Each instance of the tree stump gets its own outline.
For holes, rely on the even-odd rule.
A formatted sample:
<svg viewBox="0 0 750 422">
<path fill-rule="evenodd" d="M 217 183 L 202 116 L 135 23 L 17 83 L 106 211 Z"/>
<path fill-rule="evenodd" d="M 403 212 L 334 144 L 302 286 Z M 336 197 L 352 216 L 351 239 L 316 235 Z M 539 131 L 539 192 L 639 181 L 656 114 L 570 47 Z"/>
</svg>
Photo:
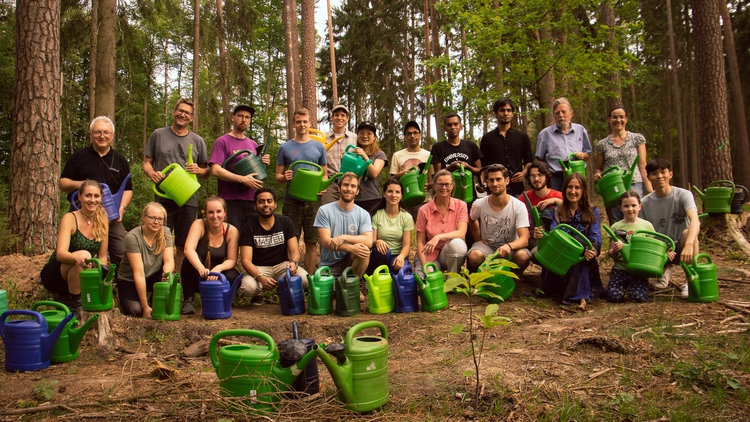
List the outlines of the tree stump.
<svg viewBox="0 0 750 422">
<path fill-rule="evenodd" d="M 93 325 L 97 338 L 97 343 L 99 347 L 104 349 L 109 350 L 116 346 L 116 340 L 112 334 L 111 323 L 123 317 L 119 309 L 116 307 L 106 311 L 91 312 L 83 311 L 81 313 L 81 320 L 85 322 L 96 314 L 99 313 L 99 318 Z"/>
</svg>

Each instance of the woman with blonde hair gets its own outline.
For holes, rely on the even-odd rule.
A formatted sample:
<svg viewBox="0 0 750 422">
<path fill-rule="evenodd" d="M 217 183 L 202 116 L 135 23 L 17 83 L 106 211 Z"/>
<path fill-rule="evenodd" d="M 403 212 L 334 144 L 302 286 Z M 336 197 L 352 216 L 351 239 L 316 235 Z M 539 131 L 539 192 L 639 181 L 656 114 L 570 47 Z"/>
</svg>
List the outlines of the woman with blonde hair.
<svg viewBox="0 0 750 422">
<path fill-rule="evenodd" d="M 369 213 L 373 208 L 379 204 L 381 200 L 380 177 L 381 172 L 388 162 L 386 154 L 379 149 L 378 142 L 376 135 L 376 128 L 370 121 L 364 121 L 357 126 L 357 146 L 355 153 L 364 159 L 365 161 L 372 160 L 372 162 L 367 168 L 360 186 L 359 192 L 355 198 L 355 205 L 359 206 Z"/>
<path fill-rule="evenodd" d="M 139 317 L 150 318 L 152 311 L 148 301 L 148 292 L 152 292 L 154 284 L 162 279 L 168 274 L 174 271 L 174 250 L 171 236 L 168 228 L 164 226 L 167 215 L 165 208 L 160 203 L 150 202 L 145 207 L 142 213 L 142 224 L 132 230 L 126 235 L 124 243 L 125 258 L 118 273 L 118 288 L 120 303 L 124 314 Z"/>
<path fill-rule="evenodd" d="M 41 273 L 41 282 L 47 290 L 53 293 L 53 299 L 68 306 L 72 312 L 79 312 L 81 308 L 80 271 L 92 267 L 87 261 L 92 258 L 98 258 L 103 265 L 107 264 L 108 231 L 109 225 L 107 214 L 101 205 L 102 195 L 102 187 L 95 181 L 88 179 L 81 184 L 79 191 L 80 209 L 72 212 L 67 213 L 63 216 L 58 233 L 57 246 Z"/>
</svg>

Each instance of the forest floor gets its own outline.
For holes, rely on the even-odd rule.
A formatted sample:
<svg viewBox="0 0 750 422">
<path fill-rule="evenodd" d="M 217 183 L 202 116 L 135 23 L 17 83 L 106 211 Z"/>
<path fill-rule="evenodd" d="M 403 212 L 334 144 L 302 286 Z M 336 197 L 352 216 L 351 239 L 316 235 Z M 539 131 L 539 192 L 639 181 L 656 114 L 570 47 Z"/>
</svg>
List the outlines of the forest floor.
<svg viewBox="0 0 750 422">
<path fill-rule="evenodd" d="M 42 371 L 22 373 L 0 372 L 0 420 L 244 420 L 251 416 L 226 409 L 226 399 L 219 396 L 218 379 L 207 355 L 188 359 L 182 352 L 189 346 L 226 329 L 242 328 L 264 331 L 278 341 L 290 338 L 292 321 L 299 321 L 301 336 L 314 338 L 318 344 L 340 342 L 355 323 L 376 319 L 387 326 L 389 350 L 388 366 L 390 401 L 379 410 L 365 414 L 348 413 L 334 401 L 335 387 L 323 363 L 319 363 L 322 394 L 307 400 L 285 400 L 279 412 L 261 416 L 269 420 L 427 420 L 568 421 L 601 420 L 624 421 L 683 421 L 750 420 L 750 342 L 748 338 L 750 295 L 750 263 L 733 240 L 709 229 L 701 232 L 702 252 L 709 253 L 718 267 L 720 301 L 713 303 L 693 303 L 680 299 L 677 285 L 684 281 L 682 270 L 674 270 L 673 283 L 667 290 L 652 293 L 648 304 L 614 304 L 601 300 L 590 301 L 585 310 L 562 305 L 555 299 L 537 299 L 530 293 L 540 285 L 540 267 L 531 266 L 521 278 L 513 295 L 499 306 L 498 314 L 512 319 L 512 323 L 488 330 L 480 367 L 482 395 L 479 407 L 474 409 L 474 378 L 462 374 L 474 368 L 468 330 L 452 336 L 451 327 L 469 322 L 469 298 L 460 294 L 449 294 L 449 307 L 435 313 L 370 315 L 365 301 L 362 313 L 352 317 L 303 315 L 281 316 L 279 305 L 267 301 L 262 308 L 241 300 L 230 319 L 208 321 L 198 313 L 171 323 L 116 316 L 112 318 L 113 348 L 98 348 L 95 329 L 85 335 L 79 358 Z M 47 257 L 0 256 L 0 288 L 10 291 L 11 306 L 25 307 L 46 297 L 36 278 Z M 599 257 L 605 286 L 612 261 L 603 254 Z M 474 312 L 483 313 L 486 302 L 475 298 Z"/>
</svg>

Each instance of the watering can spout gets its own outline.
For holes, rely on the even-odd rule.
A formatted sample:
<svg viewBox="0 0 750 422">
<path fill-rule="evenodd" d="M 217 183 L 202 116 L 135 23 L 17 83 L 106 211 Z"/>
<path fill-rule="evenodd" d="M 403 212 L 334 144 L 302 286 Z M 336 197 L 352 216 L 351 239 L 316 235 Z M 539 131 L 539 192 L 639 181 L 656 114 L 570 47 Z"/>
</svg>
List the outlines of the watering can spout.
<svg viewBox="0 0 750 422">
<path fill-rule="evenodd" d="M 705 195 L 699 188 L 694 185 L 693 184 L 693 189 L 698 195 L 701 199 L 702 201 L 705 200 Z"/>
<path fill-rule="evenodd" d="M 700 286 L 699 279 L 697 271 L 693 268 L 689 266 L 684 262 L 680 262 L 686 276 L 686 280 L 689 286 L 689 289 L 693 296 L 700 297 Z"/>
<path fill-rule="evenodd" d="M 314 351 L 324 364 L 329 372 L 339 392 L 342 402 L 346 403 L 351 401 L 354 395 L 353 374 L 352 361 L 342 356 L 345 361 L 337 364 L 323 348 L 325 345 L 321 344 L 321 347 L 316 345 L 312 347 Z"/>
<path fill-rule="evenodd" d="M 622 241 L 624 247 L 620 250 L 620 254 L 626 265 L 630 260 L 631 245 L 627 239 L 621 239 L 614 233 L 610 227 L 605 224 L 603 224 L 604 229 L 608 234 L 612 242 Z"/>
<path fill-rule="evenodd" d="M 131 178 L 131 174 L 129 173 L 125 178 L 122 183 L 117 193 L 112 195 L 112 198 L 115 205 L 119 208 L 121 204 L 122 197 L 127 183 Z"/>
<path fill-rule="evenodd" d="M 175 312 L 174 306 L 175 298 L 177 290 L 178 281 L 175 277 L 174 273 L 169 273 L 168 277 L 168 281 L 170 285 L 169 291 L 167 297 L 166 312 L 169 316 Z"/>
<path fill-rule="evenodd" d="M 328 179 L 327 180 L 323 180 L 320 185 L 320 191 L 327 189 L 328 186 L 335 180 L 343 174 L 339 172 L 334 175 Z"/>
<path fill-rule="evenodd" d="M 76 316 L 72 313 L 70 313 L 60 322 L 53 332 L 46 334 L 41 335 L 41 353 L 42 361 L 46 361 L 50 359 L 50 356 L 54 346 L 62 332 L 69 322 L 71 320 Z"/>
<path fill-rule="evenodd" d="M 298 376 L 304 372 L 306 366 L 316 357 L 316 353 L 312 350 L 310 350 L 297 362 L 289 367 L 285 368 L 278 364 L 273 365 L 271 371 L 275 377 L 285 384 L 290 385 L 294 383 Z"/>
<path fill-rule="evenodd" d="M 74 354 L 77 350 L 85 334 L 90 327 L 95 321 L 99 319 L 99 314 L 97 313 L 86 321 L 86 322 L 77 328 L 69 328 L 69 336 L 70 352 Z"/>
<path fill-rule="evenodd" d="M 569 168 L 564 161 L 558 158 L 558 162 L 559 162 L 563 170 L 568 170 Z"/>
<path fill-rule="evenodd" d="M 637 155 L 631 167 L 629 172 L 623 177 L 623 184 L 626 190 L 630 190 L 632 180 L 637 167 L 638 167 L 638 163 L 641 155 Z"/>
<path fill-rule="evenodd" d="M 235 280 L 232 286 L 227 290 L 223 292 L 223 299 L 225 308 L 229 308 L 232 302 L 238 288 L 241 284 L 242 279 L 243 279 L 245 274 L 241 273 Z"/>
<path fill-rule="evenodd" d="M 342 136 L 337 137 L 327 144 L 325 144 L 325 148 L 327 152 L 335 143 L 336 143 L 343 138 L 343 134 Z"/>
</svg>

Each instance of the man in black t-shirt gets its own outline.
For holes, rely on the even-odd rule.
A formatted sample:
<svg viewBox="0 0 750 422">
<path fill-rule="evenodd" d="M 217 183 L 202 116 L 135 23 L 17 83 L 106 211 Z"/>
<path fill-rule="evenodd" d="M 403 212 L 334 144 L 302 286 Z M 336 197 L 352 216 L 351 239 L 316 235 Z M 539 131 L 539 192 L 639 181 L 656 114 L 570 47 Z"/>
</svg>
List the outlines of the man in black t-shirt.
<svg viewBox="0 0 750 422">
<path fill-rule="evenodd" d="M 243 295 L 252 297 L 251 303 L 255 305 L 263 305 L 263 291 L 276 289 L 279 279 L 285 276 L 287 267 L 292 274 L 301 276 L 304 289 L 308 286 L 307 273 L 304 269 L 297 267 L 300 256 L 295 229 L 291 218 L 281 215 L 275 214 L 277 206 L 273 190 L 268 188 L 261 188 L 255 192 L 255 205 L 258 215 L 247 221 L 242 228 L 240 239 L 240 252 L 242 265 L 247 276 L 243 278 L 241 288 Z"/>
<path fill-rule="evenodd" d="M 79 189 L 84 180 L 89 179 L 106 184 L 113 195 L 117 194 L 126 178 L 130 173 L 129 163 L 123 155 L 111 148 L 111 144 L 114 136 L 114 126 L 111 120 L 105 116 L 100 116 L 93 119 L 90 125 L 90 133 L 91 145 L 78 150 L 69 157 L 62 172 L 58 183 L 60 190 L 67 193 L 70 201 L 71 194 Z M 110 261 L 119 266 L 123 256 L 123 246 L 126 232 L 121 223 L 122 218 L 132 198 L 132 181 L 127 179 L 119 206 L 119 218 L 109 223 L 108 249 Z"/>
</svg>

